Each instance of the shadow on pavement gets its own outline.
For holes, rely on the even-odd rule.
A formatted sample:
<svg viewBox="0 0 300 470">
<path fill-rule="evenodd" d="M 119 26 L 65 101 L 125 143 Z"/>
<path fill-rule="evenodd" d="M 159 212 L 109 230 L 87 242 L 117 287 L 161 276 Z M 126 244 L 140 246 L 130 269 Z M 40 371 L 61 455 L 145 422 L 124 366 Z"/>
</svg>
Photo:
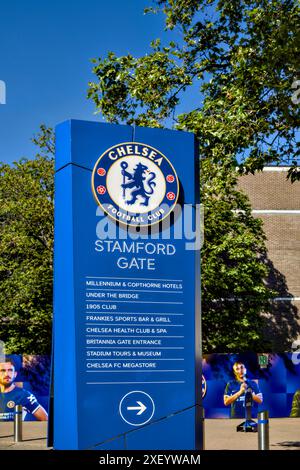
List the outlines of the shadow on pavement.
<svg viewBox="0 0 300 470">
<path fill-rule="evenodd" d="M 300 441 L 283 441 L 285 442 L 281 442 L 276 444 L 277 446 L 288 447 L 300 447 Z"/>
</svg>

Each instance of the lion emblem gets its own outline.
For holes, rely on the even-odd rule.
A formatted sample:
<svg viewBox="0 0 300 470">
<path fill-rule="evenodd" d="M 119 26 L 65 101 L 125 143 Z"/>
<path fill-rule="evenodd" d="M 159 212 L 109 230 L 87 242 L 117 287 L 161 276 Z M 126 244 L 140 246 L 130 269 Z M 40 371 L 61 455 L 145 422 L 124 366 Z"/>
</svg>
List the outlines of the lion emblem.
<svg viewBox="0 0 300 470">
<path fill-rule="evenodd" d="M 122 169 L 121 173 L 123 177 L 123 183 L 121 186 L 123 189 L 123 198 L 128 205 L 133 205 L 137 200 L 138 196 L 142 197 L 144 201 L 139 204 L 143 206 L 148 206 L 150 197 L 154 192 L 156 184 L 155 180 L 156 176 L 154 172 L 150 172 L 147 166 L 140 163 L 137 164 L 132 173 L 127 171 L 128 165 L 125 161 L 120 164 Z M 130 190 L 130 199 L 126 200 L 126 190 Z M 146 183 L 148 187 L 148 192 L 145 187 Z"/>
</svg>

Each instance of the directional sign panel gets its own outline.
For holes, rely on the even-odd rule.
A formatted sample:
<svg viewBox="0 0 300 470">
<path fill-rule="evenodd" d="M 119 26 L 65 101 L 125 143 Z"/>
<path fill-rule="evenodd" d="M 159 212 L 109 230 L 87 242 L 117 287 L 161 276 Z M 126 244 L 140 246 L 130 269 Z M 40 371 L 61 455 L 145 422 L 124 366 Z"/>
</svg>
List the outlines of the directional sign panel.
<svg viewBox="0 0 300 470">
<path fill-rule="evenodd" d="M 201 448 L 201 392 L 202 388 L 200 352 L 200 288 L 198 180 L 198 170 L 194 136 L 190 133 L 75 121 L 68 121 L 58 126 L 56 132 L 56 147 L 54 327 L 54 448 L 59 449 L 195 449 Z"/>
</svg>

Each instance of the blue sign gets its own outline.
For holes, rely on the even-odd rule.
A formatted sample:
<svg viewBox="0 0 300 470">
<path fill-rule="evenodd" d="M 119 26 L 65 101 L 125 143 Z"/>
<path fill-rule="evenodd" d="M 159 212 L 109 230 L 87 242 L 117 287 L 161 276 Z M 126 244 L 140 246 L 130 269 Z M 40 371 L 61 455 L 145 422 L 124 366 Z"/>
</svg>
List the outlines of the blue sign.
<svg viewBox="0 0 300 470">
<path fill-rule="evenodd" d="M 200 411 L 202 388 L 200 344 L 200 284 L 198 180 L 198 170 L 194 135 L 190 133 L 152 129 L 131 127 L 71 120 L 58 126 L 56 132 L 55 252 L 54 307 L 54 449 L 201 449 Z"/>
</svg>

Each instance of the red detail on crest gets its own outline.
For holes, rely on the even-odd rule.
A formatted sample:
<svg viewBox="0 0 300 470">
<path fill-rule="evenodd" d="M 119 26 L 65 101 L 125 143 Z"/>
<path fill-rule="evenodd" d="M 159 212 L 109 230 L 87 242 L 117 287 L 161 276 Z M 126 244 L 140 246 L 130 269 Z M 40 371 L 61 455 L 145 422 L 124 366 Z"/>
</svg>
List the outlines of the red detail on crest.
<svg viewBox="0 0 300 470">
<path fill-rule="evenodd" d="M 106 174 L 106 170 L 103 168 L 98 168 L 97 173 L 99 176 L 104 176 Z"/>
<path fill-rule="evenodd" d="M 169 183 L 173 183 L 175 181 L 175 177 L 172 175 L 168 175 L 166 178 L 167 182 Z"/>
<path fill-rule="evenodd" d="M 175 199 L 175 194 L 172 192 L 168 192 L 167 195 L 167 199 L 171 201 Z"/>
<path fill-rule="evenodd" d="M 106 188 L 103 186 L 101 185 L 97 187 L 97 190 L 98 194 L 102 195 L 106 193 Z"/>
</svg>

